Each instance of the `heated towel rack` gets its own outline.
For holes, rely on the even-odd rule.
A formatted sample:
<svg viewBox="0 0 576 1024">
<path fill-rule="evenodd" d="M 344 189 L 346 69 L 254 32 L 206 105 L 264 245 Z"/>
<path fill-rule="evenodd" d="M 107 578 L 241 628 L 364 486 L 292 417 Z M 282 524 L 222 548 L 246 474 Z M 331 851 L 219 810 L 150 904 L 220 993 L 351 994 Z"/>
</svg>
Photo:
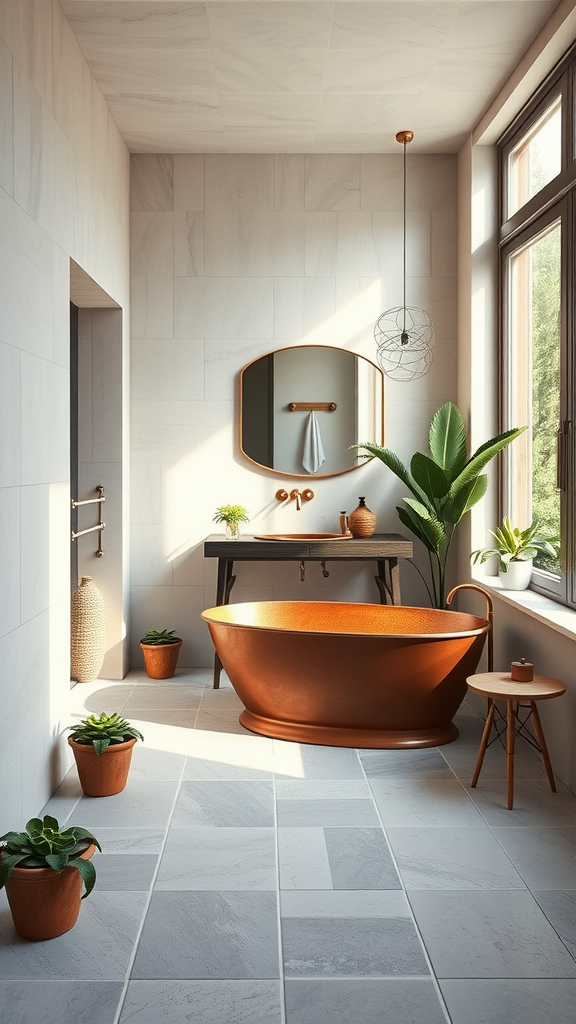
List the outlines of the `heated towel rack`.
<svg viewBox="0 0 576 1024">
<path fill-rule="evenodd" d="M 98 546 L 95 553 L 96 557 L 101 557 L 105 554 L 102 545 L 102 531 L 106 528 L 106 523 L 102 521 L 102 505 L 105 501 L 104 492 L 104 487 L 99 485 L 94 489 L 99 493 L 99 497 L 79 501 L 72 498 L 71 505 L 72 509 L 82 506 L 92 504 L 98 504 L 98 524 L 92 527 L 77 532 L 71 531 L 71 539 L 73 543 L 79 537 L 83 535 L 98 531 Z"/>
</svg>

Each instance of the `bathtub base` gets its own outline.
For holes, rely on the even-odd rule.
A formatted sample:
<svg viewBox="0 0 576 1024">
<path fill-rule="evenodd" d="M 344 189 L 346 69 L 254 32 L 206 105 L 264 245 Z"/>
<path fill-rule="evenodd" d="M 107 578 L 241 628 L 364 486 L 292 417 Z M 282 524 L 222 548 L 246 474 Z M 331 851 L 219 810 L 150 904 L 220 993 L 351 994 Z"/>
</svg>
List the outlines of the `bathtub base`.
<svg viewBox="0 0 576 1024">
<path fill-rule="evenodd" d="M 444 745 L 456 739 L 460 732 L 453 722 L 443 723 L 437 726 L 424 728 L 410 728 L 394 730 L 380 729 L 359 729 L 307 724 L 268 718 L 244 709 L 238 720 L 248 730 L 268 737 L 311 744 L 357 748 L 392 749 L 405 749 Z"/>
</svg>

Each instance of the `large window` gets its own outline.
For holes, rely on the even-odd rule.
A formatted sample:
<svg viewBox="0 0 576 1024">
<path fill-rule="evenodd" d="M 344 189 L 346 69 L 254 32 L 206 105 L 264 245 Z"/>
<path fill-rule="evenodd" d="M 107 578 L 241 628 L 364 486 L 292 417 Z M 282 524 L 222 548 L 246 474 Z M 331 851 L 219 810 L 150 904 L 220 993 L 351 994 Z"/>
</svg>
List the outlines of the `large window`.
<svg viewBox="0 0 576 1024">
<path fill-rule="evenodd" d="M 539 555 L 534 562 L 532 586 L 568 604 L 576 604 L 573 526 L 575 520 L 574 471 L 574 396 L 573 367 L 576 362 L 574 239 L 576 235 L 576 143 L 574 94 L 576 55 L 574 47 L 500 140 L 501 191 L 502 408 L 504 428 L 526 424 L 530 429 L 507 450 L 501 512 L 522 528 L 534 522 L 545 537 L 558 539 L 558 557 Z"/>
</svg>

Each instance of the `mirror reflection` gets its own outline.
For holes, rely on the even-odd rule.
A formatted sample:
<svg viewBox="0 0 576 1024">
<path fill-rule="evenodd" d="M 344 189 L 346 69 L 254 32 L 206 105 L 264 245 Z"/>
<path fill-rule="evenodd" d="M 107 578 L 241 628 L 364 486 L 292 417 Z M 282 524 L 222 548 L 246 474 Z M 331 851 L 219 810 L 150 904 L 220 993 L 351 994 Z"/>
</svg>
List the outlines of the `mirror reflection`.
<svg viewBox="0 0 576 1024">
<path fill-rule="evenodd" d="M 326 346 L 294 346 L 269 353 L 249 363 L 241 372 L 240 387 L 241 403 L 240 426 L 240 444 L 243 454 L 261 467 L 299 477 L 336 475 L 358 468 L 357 451 L 348 449 L 356 442 L 369 439 L 383 445 L 383 375 L 379 367 L 366 358 L 350 351 Z"/>
</svg>

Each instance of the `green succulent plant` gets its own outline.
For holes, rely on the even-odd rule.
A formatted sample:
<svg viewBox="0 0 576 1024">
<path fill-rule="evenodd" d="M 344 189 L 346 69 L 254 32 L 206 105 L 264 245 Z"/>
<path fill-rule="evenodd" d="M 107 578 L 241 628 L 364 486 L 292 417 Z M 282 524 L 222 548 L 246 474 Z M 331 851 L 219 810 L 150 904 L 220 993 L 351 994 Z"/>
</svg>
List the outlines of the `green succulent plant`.
<svg viewBox="0 0 576 1024">
<path fill-rule="evenodd" d="M 487 441 L 469 456 L 466 432 L 461 413 L 453 403 L 448 402 L 439 409 L 432 418 L 429 430 L 429 455 L 418 452 L 412 457 L 409 470 L 396 454 L 375 444 L 363 443 L 352 446 L 366 451 L 369 459 L 378 458 L 400 479 L 411 492 L 411 496 L 404 498 L 405 506 L 396 507 L 401 522 L 425 547 L 429 558 L 430 582 L 423 578 L 433 607 L 445 609 L 446 566 L 451 543 L 458 524 L 470 510 L 487 492 L 488 478 L 482 471 L 494 457 L 524 431 L 526 427 L 513 428 Z"/>
<path fill-rule="evenodd" d="M 241 522 L 245 523 L 250 522 L 247 509 L 239 505 L 225 505 L 217 508 L 212 520 L 217 523 L 225 523 L 236 524 Z"/>
<path fill-rule="evenodd" d="M 115 713 L 110 716 L 103 712 L 98 717 L 94 713 L 77 725 L 68 726 L 72 731 L 71 738 L 76 742 L 82 744 L 92 744 L 97 755 L 101 754 L 110 744 L 122 743 L 131 738 L 143 740 L 143 735 L 128 722 Z"/>
<path fill-rule="evenodd" d="M 149 630 L 141 641 L 141 643 L 150 646 L 180 643 L 180 639 L 174 635 L 175 631 L 165 629 L 161 631 Z"/>
<path fill-rule="evenodd" d="M 0 838 L 0 843 L 4 844 L 0 849 L 0 889 L 4 886 L 15 866 L 26 868 L 49 868 L 58 873 L 68 866 L 76 868 L 81 874 L 85 887 L 84 898 L 90 894 L 95 884 L 96 872 L 91 860 L 82 859 L 81 855 L 93 844 L 101 851 L 100 843 L 87 829 L 77 826 L 61 829 L 58 820 L 46 814 L 43 818 L 33 818 L 28 821 L 23 832 L 9 832 Z"/>
<path fill-rule="evenodd" d="M 542 535 L 537 525 L 532 524 L 524 530 L 512 526 L 510 518 L 504 517 L 501 527 L 488 531 L 496 540 L 497 546 L 492 548 L 484 548 L 475 550 L 471 555 L 472 564 L 483 563 L 492 556 L 497 556 L 499 561 L 499 571 L 506 573 L 510 561 L 528 561 L 539 553 L 548 555 L 553 558 L 557 557 L 560 541 L 556 536 L 547 538 Z"/>
</svg>

